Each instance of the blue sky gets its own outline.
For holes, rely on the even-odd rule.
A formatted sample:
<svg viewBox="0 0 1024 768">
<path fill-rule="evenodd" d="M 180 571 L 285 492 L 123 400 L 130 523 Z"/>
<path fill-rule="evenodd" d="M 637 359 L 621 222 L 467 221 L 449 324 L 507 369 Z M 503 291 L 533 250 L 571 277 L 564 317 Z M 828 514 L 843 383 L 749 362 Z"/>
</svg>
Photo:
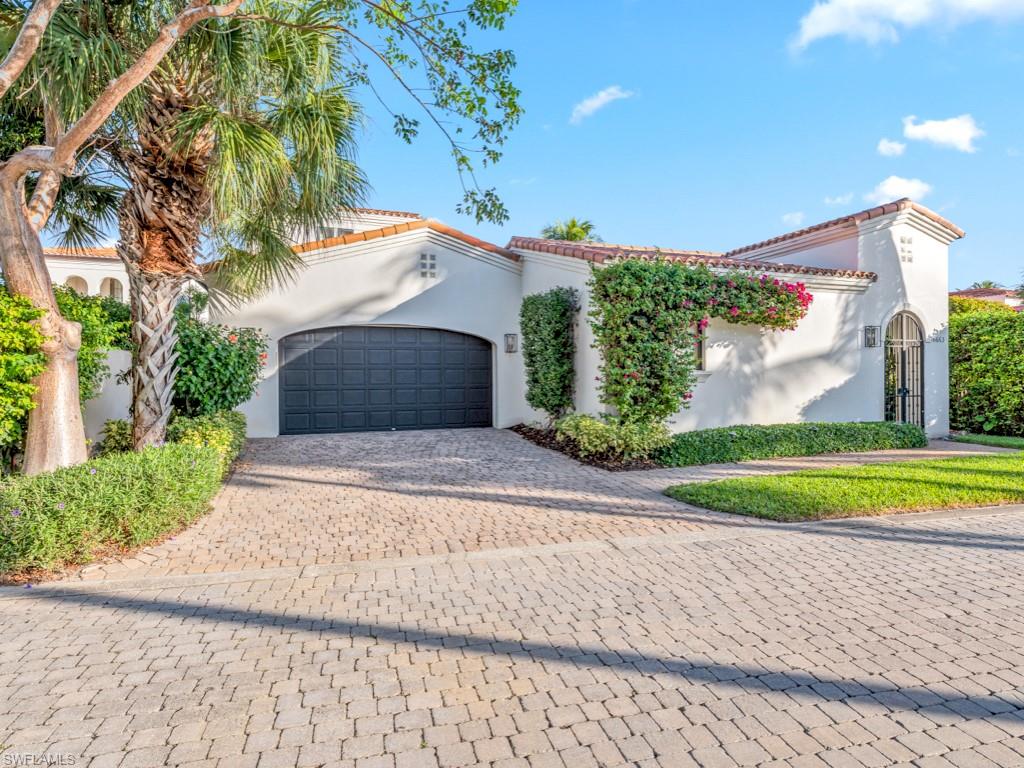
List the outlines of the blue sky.
<svg viewBox="0 0 1024 768">
<path fill-rule="evenodd" d="M 1024 0 L 826 0 L 812 14 L 813 0 L 742 1 L 730 4 L 660 0 L 525 0 L 506 31 L 483 39 L 515 50 L 526 116 L 511 136 L 502 163 L 482 173 L 482 185 L 497 187 L 512 214 L 506 226 L 480 225 L 453 210 L 462 195 L 444 143 L 428 130 L 409 148 L 392 135 L 387 116 L 370 102 L 359 161 L 373 184 L 370 205 L 418 211 L 502 245 L 513 235 L 535 235 L 547 222 L 573 215 L 593 219 L 605 241 L 721 251 L 874 205 L 873 191 L 894 176 L 878 194 L 896 197 L 905 189 L 969 233 L 951 248 L 951 286 L 960 287 L 985 278 L 1016 286 L 1024 269 L 1024 251 L 1020 243 L 1024 204 L 1021 176 L 1024 169 Z M 618 97 L 573 122 L 573 108 L 601 92 Z M 881 139 L 889 139 L 888 155 L 878 151 Z"/>
</svg>

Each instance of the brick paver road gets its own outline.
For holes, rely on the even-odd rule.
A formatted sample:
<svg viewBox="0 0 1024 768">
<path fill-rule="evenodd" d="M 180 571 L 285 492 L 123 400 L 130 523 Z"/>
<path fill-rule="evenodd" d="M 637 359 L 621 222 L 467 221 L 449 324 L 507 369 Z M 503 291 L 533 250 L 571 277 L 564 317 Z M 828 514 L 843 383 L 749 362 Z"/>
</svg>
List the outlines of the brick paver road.
<svg viewBox="0 0 1024 768">
<path fill-rule="evenodd" d="M 288 530 L 314 528 L 324 538 L 355 530 L 345 546 L 318 544 L 309 563 L 286 556 L 258 567 L 210 568 L 218 553 L 247 551 L 223 544 L 199 568 L 166 567 L 164 548 L 149 563 L 103 577 L 0 592 L 0 766 L 58 757 L 75 766 L 347 766 L 351 768 L 484 765 L 505 768 L 603 765 L 1024 766 L 1024 510 L 1009 507 L 996 512 L 784 527 L 722 518 L 671 506 L 652 508 L 658 475 L 598 475 L 497 432 L 424 435 L 426 448 L 393 461 L 435 463 L 436 490 L 419 474 L 389 479 L 383 466 L 359 491 L 335 485 L 340 471 L 327 470 L 327 483 L 287 500 L 269 474 L 304 475 L 297 456 L 305 451 L 314 462 L 359 440 L 364 449 L 386 438 L 317 438 L 257 444 L 208 524 L 230 503 L 275 505 Z M 437 551 L 362 543 L 357 539 L 424 516 L 419 499 L 463 482 L 461 502 L 482 507 L 477 524 L 439 504 L 437 531 L 451 537 L 463 530 L 466 541 Z M 550 504 L 533 500 L 513 478 L 525 479 L 524 459 L 558 486 L 537 490 Z M 514 530 L 508 510 L 522 507 L 523 547 L 479 534 Z M 473 463 L 487 462 L 493 477 L 473 487 Z M 359 498 L 378 503 L 340 512 L 338 497 Z M 551 544 L 534 532 L 553 524 L 566 527 Z M 411 542 L 431 541 L 425 522 L 407 532 Z"/>
</svg>

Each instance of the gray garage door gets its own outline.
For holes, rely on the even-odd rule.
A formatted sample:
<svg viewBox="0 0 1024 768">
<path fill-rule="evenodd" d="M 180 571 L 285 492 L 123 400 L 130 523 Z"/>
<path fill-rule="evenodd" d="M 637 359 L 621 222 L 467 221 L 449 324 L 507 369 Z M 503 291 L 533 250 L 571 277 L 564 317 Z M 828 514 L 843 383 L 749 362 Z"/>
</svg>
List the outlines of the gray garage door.
<svg viewBox="0 0 1024 768">
<path fill-rule="evenodd" d="M 491 426 L 492 368 L 490 343 L 476 337 L 438 329 L 360 326 L 350 326 L 315 330 L 286 337 L 281 343 L 280 398 L 280 433 L 295 434 Z"/>
</svg>

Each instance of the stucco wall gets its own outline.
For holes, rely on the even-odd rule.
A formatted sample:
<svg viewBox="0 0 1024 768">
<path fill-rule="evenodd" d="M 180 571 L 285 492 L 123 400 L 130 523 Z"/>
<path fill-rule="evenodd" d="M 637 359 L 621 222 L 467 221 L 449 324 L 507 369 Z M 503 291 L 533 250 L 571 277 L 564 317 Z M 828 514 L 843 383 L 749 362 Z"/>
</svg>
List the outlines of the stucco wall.
<svg viewBox="0 0 1024 768">
<path fill-rule="evenodd" d="M 278 382 L 279 342 L 284 337 L 300 331 L 344 325 L 403 325 L 440 328 L 478 336 L 492 343 L 494 366 L 494 424 L 503 428 L 526 418 L 521 354 L 504 352 L 504 334 L 518 332 L 521 265 L 504 256 L 479 250 L 437 232 L 421 229 L 391 237 L 310 254 L 308 264 L 294 284 L 271 292 L 264 297 L 227 314 L 216 315 L 211 319 L 228 324 L 260 328 L 271 337 L 265 376 L 255 397 L 241 408 L 249 420 L 249 436 L 262 437 L 278 435 Z M 437 277 L 421 277 L 419 265 L 421 253 L 436 254 Z"/>
<path fill-rule="evenodd" d="M 108 350 L 107 355 L 107 364 L 111 373 L 105 380 L 98 396 L 86 403 L 84 409 L 84 416 L 86 436 L 89 440 L 97 442 L 101 439 L 103 425 L 108 420 L 129 418 L 131 399 L 131 385 L 119 382 L 119 375 L 128 370 L 131 364 L 131 352 L 124 350 Z"/>
<path fill-rule="evenodd" d="M 121 284 L 122 295 L 126 301 L 129 295 L 129 288 L 127 274 L 121 262 L 115 259 L 52 257 L 48 257 L 46 261 L 52 282 L 59 285 L 66 284 L 69 278 L 73 276 L 82 278 L 86 282 L 88 295 L 101 295 L 101 287 L 105 278 L 109 278 L 117 281 Z"/>
</svg>

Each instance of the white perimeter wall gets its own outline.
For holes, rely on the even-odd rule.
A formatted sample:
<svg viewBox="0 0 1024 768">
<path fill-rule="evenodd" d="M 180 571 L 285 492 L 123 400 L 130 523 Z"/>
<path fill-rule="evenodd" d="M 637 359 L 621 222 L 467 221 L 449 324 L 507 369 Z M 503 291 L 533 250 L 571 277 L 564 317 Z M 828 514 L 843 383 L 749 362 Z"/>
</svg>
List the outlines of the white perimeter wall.
<svg viewBox="0 0 1024 768">
<path fill-rule="evenodd" d="M 520 353 L 504 353 L 504 334 L 518 332 L 521 265 L 508 257 L 483 251 L 431 230 L 421 229 L 395 236 L 308 254 L 308 267 L 300 272 L 294 284 L 277 290 L 226 315 L 210 318 L 230 325 L 258 327 L 270 336 L 269 359 L 256 396 L 239 409 L 247 415 L 250 437 L 277 436 L 279 427 L 278 388 L 279 342 L 284 337 L 300 331 L 346 325 L 417 326 L 439 328 L 478 336 L 491 342 L 494 365 L 493 402 L 494 425 L 508 427 L 525 419 L 524 378 Z M 420 277 L 420 255 L 426 253 L 436 255 L 437 277 Z"/>
<path fill-rule="evenodd" d="M 103 426 L 107 420 L 128 419 L 130 414 L 131 394 L 130 384 L 119 382 L 119 375 L 129 370 L 131 365 L 131 353 L 126 350 L 108 350 L 107 355 L 107 363 L 110 373 L 103 383 L 99 395 L 86 403 L 84 409 L 84 415 L 86 438 L 97 443 L 102 437 Z"/>
<path fill-rule="evenodd" d="M 127 273 L 120 259 L 48 257 L 46 263 L 52 282 L 56 285 L 64 285 L 71 276 L 80 277 L 86 281 L 89 295 L 99 295 L 101 291 L 101 285 L 104 279 L 109 277 L 121 283 L 123 299 L 127 302 L 129 295 L 129 287 Z"/>
</svg>

